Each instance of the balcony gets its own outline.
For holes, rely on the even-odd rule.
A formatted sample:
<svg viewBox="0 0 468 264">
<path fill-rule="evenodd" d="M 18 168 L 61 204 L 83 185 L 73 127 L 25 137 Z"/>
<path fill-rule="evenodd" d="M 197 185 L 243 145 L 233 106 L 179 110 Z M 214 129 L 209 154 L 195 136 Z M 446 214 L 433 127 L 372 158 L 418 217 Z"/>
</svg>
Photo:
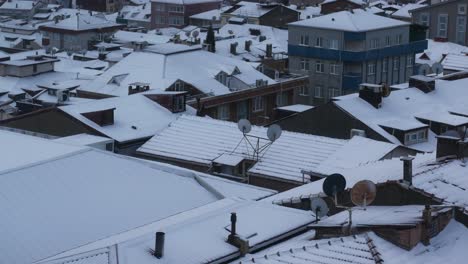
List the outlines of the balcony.
<svg viewBox="0 0 468 264">
<path fill-rule="evenodd" d="M 349 73 L 344 73 L 342 79 L 342 90 L 344 94 L 354 93 L 359 91 L 359 87 L 362 82 L 362 80 L 361 73 L 353 73 L 347 72 Z"/>
</svg>

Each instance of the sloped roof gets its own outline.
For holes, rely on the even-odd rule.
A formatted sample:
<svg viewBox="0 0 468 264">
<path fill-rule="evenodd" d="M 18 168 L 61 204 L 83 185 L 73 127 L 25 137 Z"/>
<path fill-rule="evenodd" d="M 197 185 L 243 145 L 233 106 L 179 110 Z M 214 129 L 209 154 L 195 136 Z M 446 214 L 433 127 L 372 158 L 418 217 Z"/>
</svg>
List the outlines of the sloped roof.
<svg viewBox="0 0 468 264">
<path fill-rule="evenodd" d="M 387 28 L 403 26 L 409 26 L 409 23 L 394 19 L 372 14 L 362 10 L 354 10 L 353 12 L 347 11 L 342 11 L 305 20 L 295 22 L 288 24 L 294 26 L 301 26 L 325 29 L 353 32 L 363 32 Z M 372 20 L 372 24 L 368 22 Z"/>
<path fill-rule="evenodd" d="M 61 20 L 57 23 L 53 23 L 41 26 L 40 29 L 45 29 L 49 28 L 67 30 L 78 31 L 98 29 L 121 26 L 116 23 L 99 16 L 86 14 L 76 14 L 68 18 Z"/>
<path fill-rule="evenodd" d="M 220 0 L 151 0 L 151 2 L 158 3 L 174 4 L 185 5 L 197 4 L 201 3 L 216 2 L 223 2 Z"/>
<path fill-rule="evenodd" d="M 26 1 L 16 0 L 14 1 L 6 1 L 1 5 L 0 9 L 8 9 L 27 10 L 31 10 L 35 5 L 36 4 L 35 1 Z"/>
<path fill-rule="evenodd" d="M 441 63 L 443 66 L 444 70 L 463 71 L 467 71 L 468 69 L 468 57 L 466 54 L 462 54 L 448 53 L 442 61 Z"/>
<path fill-rule="evenodd" d="M 400 18 L 404 18 L 408 19 L 412 17 L 411 13 L 411 9 L 412 10 L 427 6 L 425 4 L 421 4 L 409 3 L 400 8 L 400 9 L 391 14 L 392 17 Z"/>
<path fill-rule="evenodd" d="M 0 230 L 2 237 L 0 244 L 0 255 L 5 263 L 32 263 L 92 242 L 152 223 L 195 208 L 215 202 L 229 195 L 246 195 L 255 198 L 254 192 L 263 195 L 268 194 L 266 190 L 224 180 L 187 170 L 182 171 L 160 164 L 152 163 L 89 148 L 69 146 L 44 139 L 8 132 L 0 131 L 3 151 L 14 154 L 19 161 L 0 170 L 0 206 L 2 213 L 0 220 Z M 212 186 L 213 181 L 218 185 Z"/>
<path fill-rule="evenodd" d="M 300 182 L 303 176 L 301 170 L 313 171 L 328 159 L 340 160 L 336 166 L 343 160 L 339 157 L 351 154 L 357 157 L 347 164 L 353 163 L 355 167 L 361 162 L 366 162 L 380 159 L 395 147 L 391 144 L 378 142 L 376 146 L 373 140 L 363 139 L 355 139 L 350 141 L 283 131 L 281 137 L 273 143 L 254 166 L 248 172 Z M 236 123 L 191 116 L 182 116 L 166 129 L 159 133 L 138 149 L 139 153 L 173 158 L 206 165 L 210 165 L 215 160 L 223 154 L 230 154 L 252 159 L 252 151 L 247 142 L 242 143 L 243 135 L 238 129 Z M 362 153 L 356 156 L 357 149 L 347 145 L 354 140 L 358 140 L 368 146 L 367 154 Z M 267 128 L 254 126 L 249 135 L 265 138 Z M 321 169 L 326 170 L 333 166 L 333 160 Z M 262 139 L 260 145 L 266 144 L 268 140 Z M 341 155 L 336 153 L 342 151 Z"/>
</svg>

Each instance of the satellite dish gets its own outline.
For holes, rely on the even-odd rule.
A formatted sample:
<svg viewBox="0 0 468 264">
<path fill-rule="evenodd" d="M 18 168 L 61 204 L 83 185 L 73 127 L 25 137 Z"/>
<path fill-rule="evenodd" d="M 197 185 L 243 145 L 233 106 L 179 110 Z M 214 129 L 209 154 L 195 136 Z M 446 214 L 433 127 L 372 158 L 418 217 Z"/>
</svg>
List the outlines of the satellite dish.
<svg viewBox="0 0 468 264">
<path fill-rule="evenodd" d="M 323 190 L 326 195 L 330 196 L 334 196 L 338 193 L 343 191 L 346 187 L 346 181 L 344 177 L 340 174 L 333 174 L 327 177 L 326 177 L 323 183 Z"/>
<path fill-rule="evenodd" d="M 431 71 L 431 67 L 427 64 L 424 64 L 420 65 L 418 72 L 419 75 L 424 75 L 424 76 L 429 74 Z"/>
<path fill-rule="evenodd" d="M 186 37 L 190 37 L 191 32 L 187 31 L 188 32 L 185 32 Z"/>
<path fill-rule="evenodd" d="M 199 36 L 199 31 L 193 31 L 192 34 L 193 37 L 196 38 Z"/>
<path fill-rule="evenodd" d="M 281 135 L 282 134 L 282 130 L 280 126 L 275 124 L 269 127 L 267 131 L 267 137 L 273 142 L 277 140 Z"/>
<path fill-rule="evenodd" d="M 311 205 L 311 209 L 317 217 L 321 217 L 326 216 L 329 211 L 329 209 L 327 203 L 321 198 L 317 197 L 310 199 Z"/>
<path fill-rule="evenodd" d="M 246 119 L 241 119 L 240 121 L 239 119 L 238 126 L 239 130 L 244 134 L 249 133 L 251 130 L 251 123 Z"/>
<path fill-rule="evenodd" d="M 385 84 L 382 84 L 382 93 L 383 97 L 387 97 L 391 94 L 391 90 L 388 84 L 387 83 L 383 83 Z"/>
<path fill-rule="evenodd" d="M 376 192 L 377 190 L 375 184 L 371 181 L 367 180 L 364 180 L 357 182 L 353 187 L 350 194 L 352 202 L 357 206 L 364 206 L 364 207 L 370 204 L 375 200 L 376 196 Z"/>
<path fill-rule="evenodd" d="M 437 74 L 437 75 L 443 72 L 443 67 L 441 63 L 440 63 L 437 62 L 433 64 L 431 68 L 433 73 Z"/>
</svg>

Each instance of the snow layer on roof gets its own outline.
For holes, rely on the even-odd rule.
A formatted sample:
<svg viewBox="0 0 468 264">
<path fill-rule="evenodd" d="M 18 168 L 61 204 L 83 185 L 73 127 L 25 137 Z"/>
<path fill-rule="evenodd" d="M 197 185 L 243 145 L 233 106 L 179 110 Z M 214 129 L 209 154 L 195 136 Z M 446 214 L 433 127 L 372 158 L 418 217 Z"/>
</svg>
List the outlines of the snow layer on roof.
<svg viewBox="0 0 468 264">
<path fill-rule="evenodd" d="M 87 146 L 92 145 L 98 143 L 105 143 L 111 141 L 112 143 L 112 140 L 108 138 L 87 134 L 79 134 L 75 135 L 54 139 L 55 142 L 59 142 L 67 144 L 82 146 Z"/>
<path fill-rule="evenodd" d="M 146 41 L 148 44 L 153 45 L 158 44 L 165 43 L 169 42 L 171 38 L 168 36 L 146 33 L 133 32 L 120 30 L 120 31 L 115 32 L 113 35 L 113 42 L 120 43 L 124 43 L 139 42 Z"/>
<path fill-rule="evenodd" d="M 256 2 L 241 1 L 236 4 L 233 8 L 235 8 L 235 9 L 227 13 L 235 16 L 244 17 L 260 17 L 269 12 L 276 6 L 271 7 L 267 6 L 263 6 L 260 4 Z"/>
<path fill-rule="evenodd" d="M 167 109 L 143 95 L 139 94 L 129 96 L 103 99 L 73 105 L 60 107 L 59 109 L 72 116 L 87 125 L 95 129 L 105 135 L 120 142 L 123 142 L 152 136 L 169 125 L 169 123 L 175 120 L 179 114 L 174 114 Z M 91 112 L 109 109 L 116 108 L 114 112 L 114 124 L 106 126 L 100 126 L 81 114 Z"/>
<path fill-rule="evenodd" d="M 363 32 L 393 27 L 405 26 L 409 26 L 409 23 L 373 14 L 359 10 L 355 10 L 354 12 L 342 11 L 305 20 L 295 22 L 288 24 L 295 26 L 302 26 L 343 31 L 358 32 Z M 372 24 L 368 22 L 372 20 Z"/>
<path fill-rule="evenodd" d="M 403 18 L 408 19 L 412 17 L 410 11 L 415 9 L 427 6 L 428 5 L 423 4 L 419 4 L 409 3 L 400 8 L 400 9 L 391 14 L 392 17 L 399 18 Z"/>
<path fill-rule="evenodd" d="M 102 28 L 118 26 L 119 25 L 100 16 L 95 16 L 87 14 L 81 14 L 79 15 L 74 15 L 70 17 L 60 21 L 58 23 L 54 23 L 43 26 L 45 28 L 55 28 L 60 29 L 77 31 L 81 30 L 100 29 Z"/>
<path fill-rule="evenodd" d="M 426 63 L 430 65 L 436 62 L 441 62 L 445 55 L 449 53 L 458 54 L 468 51 L 468 48 L 465 46 L 450 42 L 438 42 L 431 39 L 427 39 L 428 47 L 424 52 L 425 53 L 420 53 L 416 55 L 416 63 L 422 63 L 420 64 Z M 424 54 L 429 57 L 429 60 L 420 58 Z"/>
<path fill-rule="evenodd" d="M 34 7 L 35 3 L 35 1 L 23 1 L 18 0 L 14 1 L 5 1 L 1 7 L 0 8 L 1 9 L 11 9 L 26 10 L 30 10 Z"/>
<path fill-rule="evenodd" d="M 159 133 L 137 150 L 141 153 L 177 159 L 207 165 L 211 165 L 214 160 L 224 154 L 232 154 L 246 158 L 251 158 L 253 150 L 249 147 L 246 142 L 242 143 L 243 135 L 238 129 L 236 123 L 198 117 L 182 116 L 166 129 Z M 302 182 L 302 175 L 301 170 L 313 171 L 323 162 L 339 150 L 356 155 L 354 147 L 343 148 L 349 141 L 337 139 L 283 131 L 282 136 L 271 145 L 261 158 L 248 172 Z M 383 156 L 381 151 L 374 148 L 371 141 L 363 139 L 369 144 L 368 156 L 359 154 L 355 161 L 364 162 L 378 160 Z M 267 128 L 254 126 L 249 134 L 265 138 Z M 267 140 L 261 140 L 260 145 L 266 144 Z"/>
<path fill-rule="evenodd" d="M 459 126 L 463 125 L 468 124 L 468 118 L 461 116 L 451 114 L 448 112 L 436 112 L 430 111 L 432 112 L 421 113 L 414 115 L 418 118 L 419 118 L 440 123 L 445 124 L 452 126 Z"/>
<path fill-rule="evenodd" d="M 190 16 L 191 19 L 211 20 L 214 18 L 216 19 L 214 20 L 220 20 L 221 14 L 223 12 L 232 7 L 230 6 L 224 6 L 223 8 L 211 10 L 196 14 Z"/>
<path fill-rule="evenodd" d="M 278 109 L 287 111 L 296 112 L 303 112 L 311 109 L 315 107 L 314 106 L 298 104 L 294 104 L 296 105 L 292 105 L 286 106 L 278 107 Z"/>
<path fill-rule="evenodd" d="M 419 122 L 415 118 L 418 114 L 427 112 L 427 106 L 431 106 L 431 111 L 436 112 L 446 113 L 449 109 L 459 105 L 464 106 L 467 94 L 468 78 L 452 81 L 436 80 L 435 90 L 429 93 L 425 93 L 416 88 L 409 88 L 392 92 L 390 96 L 383 99 L 381 108 L 377 109 L 362 99 L 356 94 L 339 97 L 334 102 L 337 106 L 347 112 L 367 125 L 376 132 L 395 144 L 402 144 L 400 141 L 381 127 L 393 122 L 395 126 L 399 122 L 411 122 L 410 127 L 414 127 Z M 423 150 L 428 151 L 433 151 L 435 147 L 434 133 L 430 132 L 429 137 L 429 145 L 423 146 Z M 412 145 L 409 147 L 416 148 L 419 146 Z M 424 123 L 420 123 L 422 127 Z"/>
<path fill-rule="evenodd" d="M 172 4 L 187 5 L 203 3 L 214 2 L 223 2 L 220 0 L 151 0 L 151 2 L 160 3 Z"/>
<path fill-rule="evenodd" d="M 445 57 L 441 62 L 443 66 L 444 70 L 461 71 L 467 71 L 468 69 L 468 56 L 465 54 L 458 54 L 450 53 L 445 56 Z"/>
</svg>

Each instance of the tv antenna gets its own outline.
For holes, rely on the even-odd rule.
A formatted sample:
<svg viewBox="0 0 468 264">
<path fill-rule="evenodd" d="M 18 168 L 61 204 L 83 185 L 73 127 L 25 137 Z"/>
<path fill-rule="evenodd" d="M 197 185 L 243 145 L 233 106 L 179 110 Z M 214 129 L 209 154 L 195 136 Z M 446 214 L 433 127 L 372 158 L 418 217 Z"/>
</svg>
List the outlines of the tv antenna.
<svg viewBox="0 0 468 264">
<path fill-rule="evenodd" d="M 237 148 L 241 145 L 242 142 L 245 142 L 247 151 L 247 155 L 249 155 L 249 157 L 252 152 L 251 159 L 257 162 L 262 154 L 262 157 L 266 152 L 266 151 L 272 144 L 275 141 L 280 137 L 282 132 L 281 128 L 277 125 L 273 125 L 268 128 L 267 133 L 267 138 L 262 137 L 249 134 L 252 128 L 251 123 L 246 119 L 241 119 L 238 123 L 238 128 L 243 135 L 243 137 L 231 153 L 235 152 Z M 251 149 L 251 151 L 248 150 Z"/>
<path fill-rule="evenodd" d="M 326 202 L 322 198 L 316 197 L 315 198 L 311 198 L 310 203 L 311 209 L 314 213 L 316 217 L 316 220 L 318 223 L 319 219 L 327 215 L 329 211 L 329 208 Z"/>
</svg>

